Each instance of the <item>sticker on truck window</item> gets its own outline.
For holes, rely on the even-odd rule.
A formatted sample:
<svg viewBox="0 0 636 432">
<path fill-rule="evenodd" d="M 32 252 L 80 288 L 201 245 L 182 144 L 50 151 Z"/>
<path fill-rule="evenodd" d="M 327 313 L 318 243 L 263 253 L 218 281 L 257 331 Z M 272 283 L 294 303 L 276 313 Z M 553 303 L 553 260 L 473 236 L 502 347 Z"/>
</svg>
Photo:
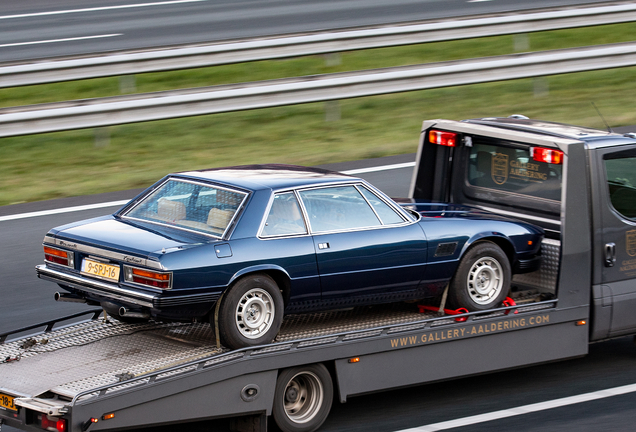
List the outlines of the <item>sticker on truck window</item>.
<svg viewBox="0 0 636 432">
<path fill-rule="evenodd" d="M 507 181 L 508 177 L 508 155 L 503 154 L 499 153 L 492 154 L 492 178 L 495 183 L 499 185 L 503 185 Z"/>
<path fill-rule="evenodd" d="M 561 194 L 562 165 L 548 163 L 534 160 L 531 156 L 530 147 L 513 147 L 479 142 L 479 138 L 475 136 L 473 146 L 469 151 L 466 181 L 468 187 L 486 188 L 501 192 L 525 195 L 531 197 L 559 201 Z M 468 189 L 468 194 L 476 198 L 487 196 L 477 190 L 472 191 Z"/>
</svg>

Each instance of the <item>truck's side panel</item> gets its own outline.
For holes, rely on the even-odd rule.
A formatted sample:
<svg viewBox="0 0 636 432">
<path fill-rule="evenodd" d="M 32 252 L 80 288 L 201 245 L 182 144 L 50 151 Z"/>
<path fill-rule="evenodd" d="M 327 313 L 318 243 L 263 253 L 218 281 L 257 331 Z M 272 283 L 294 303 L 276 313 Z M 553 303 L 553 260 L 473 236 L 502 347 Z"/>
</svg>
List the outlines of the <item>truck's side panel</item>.
<svg viewBox="0 0 636 432">
<path fill-rule="evenodd" d="M 146 393 L 151 392 L 156 398 L 140 395 L 138 391 L 133 390 L 126 394 L 120 394 L 114 398 L 101 398 L 96 405 L 89 400 L 85 403 L 79 403 L 73 407 L 72 418 L 74 423 L 72 430 L 81 430 L 81 425 L 92 417 L 101 419 L 103 414 L 115 413 L 112 419 L 100 421 L 91 426 L 91 431 L 148 426 L 206 419 L 209 418 L 263 412 L 270 414 L 276 385 L 277 370 L 242 375 L 222 381 L 192 388 L 177 386 L 171 388 L 180 388 L 180 392 L 172 393 L 169 385 L 158 388 L 147 388 L 140 391 Z M 251 398 L 246 394 L 242 395 L 247 388 L 257 389 L 257 394 Z"/>
<path fill-rule="evenodd" d="M 580 356 L 587 354 L 588 326 L 576 326 L 572 321 L 559 324 L 525 329 L 521 331 L 504 332 L 481 337 L 431 345 L 424 344 L 415 348 L 383 352 L 362 357 L 358 363 L 350 363 L 345 359 L 336 361 L 341 402 L 345 401 L 348 396 L 401 387 L 421 383 L 447 379 L 561 359 Z M 541 319 L 547 315 L 539 314 L 534 319 Z"/>
<path fill-rule="evenodd" d="M 561 229 L 561 245 L 562 249 L 561 264 L 557 295 L 559 300 L 558 309 L 583 306 L 589 307 L 591 296 L 592 253 L 591 248 L 592 241 L 590 206 L 591 206 L 586 152 L 585 145 L 583 142 L 569 145 L 563 172 Z"/>
</svg>

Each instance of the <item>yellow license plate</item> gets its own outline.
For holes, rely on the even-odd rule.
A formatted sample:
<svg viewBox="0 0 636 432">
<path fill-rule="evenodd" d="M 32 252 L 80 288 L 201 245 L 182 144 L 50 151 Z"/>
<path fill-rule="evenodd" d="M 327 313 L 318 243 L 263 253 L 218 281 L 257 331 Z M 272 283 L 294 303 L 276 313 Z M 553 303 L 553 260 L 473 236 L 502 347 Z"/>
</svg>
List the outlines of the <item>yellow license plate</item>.
<svg viewBox="0 0 636 432">
<path fill-rule="evenodd" d="M 118 281 L 119 279 L 120 268 L 116 265 L 112 265 L 95 261 L 88 259 L 84 259 L 82 262 L 81 272 L 87 274 L 114 281 Z"/>
<path fill-rule="evenodd" d="M 17 411 L 17 408 L 14 403 L 14 397 L 1 393 L 0 394 L 0 408 L 3 408 L 14 411 Z"/>
</svg>

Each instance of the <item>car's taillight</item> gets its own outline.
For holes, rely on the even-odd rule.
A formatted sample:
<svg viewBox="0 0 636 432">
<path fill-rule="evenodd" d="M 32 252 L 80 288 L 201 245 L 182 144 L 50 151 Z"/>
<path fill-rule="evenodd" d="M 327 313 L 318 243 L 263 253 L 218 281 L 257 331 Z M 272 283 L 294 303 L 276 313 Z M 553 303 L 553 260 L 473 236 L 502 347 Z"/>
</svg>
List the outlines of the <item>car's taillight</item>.
<svg viewBox="0 0 636 432">
<path fill-rule="evenodd" d="M 531 156 L 534 161 L 560 165 L 563 163 L 563 158 L 564 154 L 562 151 L 553 149 L 538 147 L 531 147 Z"/>
<path fill-rule="evenodd" d="M 44 246 L 45 261 L 54 263 L 70 267 L 74 267 L 74 256 L 73 252 L 58 249 L 47 246 Z"/>
<path fill-rule="evenodd" d="M 436 130 L 430 130 L 428 134 L 429 142 L 439 145 L 451 147 L 455 147 L 457 143 L 457 134 L 455 133 Z"/>
<path fill-rule="evenodd" d="M 172 286 L 172 273 L 168 272 L 157 272 L 149 270 L 127 266 L 124 266 L 124 277 L 127 282 L 131 282 L 163 289 L 170 289 Z"/>
<path fill-rule="evenodd" d="M 51 418 L 44 414 L 38 415 L 40 422 L 41 428 L 52 432 L 67 432 L 67 420 L 62 418 L 63 419 L 55 418 Z"/>
</svg>

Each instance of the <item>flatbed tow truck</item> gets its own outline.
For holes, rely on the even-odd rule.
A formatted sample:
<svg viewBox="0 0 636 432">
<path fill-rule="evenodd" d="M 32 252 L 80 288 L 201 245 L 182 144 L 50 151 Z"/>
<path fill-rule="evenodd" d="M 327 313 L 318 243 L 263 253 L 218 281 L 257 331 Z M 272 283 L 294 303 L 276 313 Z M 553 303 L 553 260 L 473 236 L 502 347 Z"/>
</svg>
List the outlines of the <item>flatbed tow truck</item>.
<svg viewBox="0 0 636 432">
<path fill-rule="evenodd" d="M 444 298 L 434 306 L 405 303 L 287 316 L 273 344 L 230 351 L 216 343 L 214 331 L 208 324 L 151 322 L 130 325 L 108 318 L 101 310 L 79 314 L 0 335 L 0 423 L 31 431 L 91 431 L 136 428 L 231 417 L 235 431 L 265 431 L 271 414 L 282 431 L 315 431 L 327 417 L 333 398 L 345 403 L 351 396 L 586 355 L 589 342 L 636 333 L 636 318 L 626 312 L 636 300 L 636 258 L 636 221 L 624 198 L 611 198 L 618 189 L 631 193 L 628 178 L 616 189 L 606 178 L 618 161 L 628 165 L 636 160 L 636 139 L 630 136 L 514 118 L 460 122 L 437 120 L 424 122 L 410 197 L 471 205 L 534 222 L 546 230 L 540 270 L 514 277 L 510 296 L 499 309 L 476 312 L 444 310 Z M 532 159 L 538 152 L 544 160 Z"/>
</svg>

